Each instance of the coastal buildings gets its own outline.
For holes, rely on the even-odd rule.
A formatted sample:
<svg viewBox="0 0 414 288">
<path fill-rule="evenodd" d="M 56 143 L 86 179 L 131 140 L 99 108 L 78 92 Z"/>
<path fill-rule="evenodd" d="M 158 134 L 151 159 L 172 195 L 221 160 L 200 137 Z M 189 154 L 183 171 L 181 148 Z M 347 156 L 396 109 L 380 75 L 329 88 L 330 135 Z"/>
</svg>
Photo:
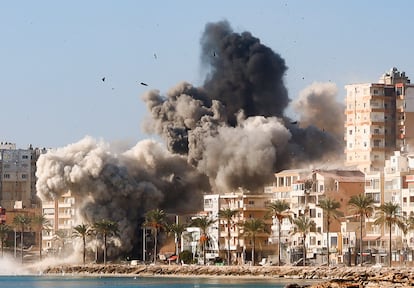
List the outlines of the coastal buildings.
<svg viewBox="0 0 414 288">
<path fill-rule="evenodd" d="M 231 258 L 234 264 L 240 264 L 251 260 L 253 244 L 253 240 L 245 236 L 241 224 L 249 219 L 262 219 L 265 223 L 266 231 L 270 231 L 272 220 L 266 217 L 268 213 L 268 205 L 272 199 L 272 195 L 264 194 L 252 194 L 244 190 L 240 189 L 231 193 L 219 194 L 210 194 L 204 196 L 204 210 L 207 216 L 213 219 L 218 220 L 209 228 L 209 234 L 212 240 L 209 248 L 210 258 L 214 256 L 219 256 L 226 259 L 226 252 L 230 241 Z M 269 233 L 261 232 L 255 236 L 256 255 L 259 260 L 273 254 L 276 246 L 269 242 Z M 226 219 L 221 219 L 218 214 L 220 210 L 224 210 L 229 209 L 238 211 L 228 227 Z M 228 229 L 230 229 L 230 237 L 228 237 Z"/>
<path fill-rule="evenodd" d="M 71 243 L 72 230 L 75 225 L 76 216 L 75 211 L 75 200 L 70 191 L 56 199 L 51 201 L 43 201 L 42 206 L 42 213 L 50 224 L 50 229 L 44 230 L 42 237 L 43 241 L 42 245 L 43 249 L 52 254 L 58 254 L 65 248 L 64 246 Z"/>
<path fill-rule="evenodd" d="M 326 257 L 327 239 L 329 239 L 329 245 L 331 254 L 329 262 L 334 263 L 339 263 L 343 262 L 343 255 L 342 244 L 344 238 L 351 238 L 351 232 L 342 236 L 341 221 L 332 221 L 330 228 L 327 232 L 326 217 L 323 210 L 319 205 L 319 201 L 328 197 L 338 202 L 341 206 L 338 210 L 342 212 L 345 218 L 350 215 L 347 205 L 350 197 L 364 192 L 364 174 L 358 170 L 315 170 L 286 170 L 275 174 L 275 181 L 272 186 L 265 187 L 265 192 L 273 195 L 272 199 L 286 201 L 290 206 L 290 211 L 293 218 L 304 216 L 308 217 L 316 224 L 309 232 L 305 242 L 307 258 L 312 260 L 315 263 L 327 263 Z M 281 228 L 281 254 L 286 263 L 293 263 L 302 258 L 303 252 L 303 240 L 299 234 L 293 234 L 293 226 L 289 219 L 284 219 Z M 271 241 L 277 243 L 278 227 L 276 221 L 273 222 Z"/>
<path fill-rule="evenodd" d="M 0 147 L 0 205 L 8 211 L 13 209 L 34 208 L 40 208 L 40 202 L 36 194 L 36 187 L 35 189 L 36 179 L 35 175 L 36 169 L 36 162 L 41 153 L 45 153 L 45 150 L 29 148 L 30 149 L 17 149 L 15 143 L 1 142 Z"/>
<path fill-rule="evenodd" d="M 385 160 L 392 155 L 393 151 L 404 151 L 413 145 L 414 137 L 414 97 L 414 87 L 404 72 L 399 72 L 395 67 L 382 76 L 377 83 L 350 84 L 345 86 L 346 92 L 346 111 L 345 134 L 346 146 L 345 150 L 346 158 L 345 164 L 349 166 L 355 166 L 363 172 L 376 171 L 380 170 L 385 164 Z"/>
</svg>

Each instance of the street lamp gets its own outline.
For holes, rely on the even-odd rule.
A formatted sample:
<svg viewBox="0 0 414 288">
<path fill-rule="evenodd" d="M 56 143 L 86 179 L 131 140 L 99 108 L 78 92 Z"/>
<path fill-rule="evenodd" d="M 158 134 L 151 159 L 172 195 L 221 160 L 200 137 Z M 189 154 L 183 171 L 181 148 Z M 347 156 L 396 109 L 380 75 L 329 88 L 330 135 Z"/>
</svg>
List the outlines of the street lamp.
<svg viewBox="0 0 414 288">
<path fill-rule="evenodd" d="M 142 228 L 143 232 L 143 241 L 142 239 L 143 243 L 142 247 L 143 251 L 142 249 L 143 256 L 142 257 L 144 264 L 146 260 L 146 228 L 144 227 Z"/>
<path fill-rule="evenodd" d="M 16 253 L 17 255 L 16 249 L 17 251 L 17 244 L 16 242 L 17 238 L 17 234 L 15 229 L 14 231 L 14 258 L 16 258 Z"/>
</svg>

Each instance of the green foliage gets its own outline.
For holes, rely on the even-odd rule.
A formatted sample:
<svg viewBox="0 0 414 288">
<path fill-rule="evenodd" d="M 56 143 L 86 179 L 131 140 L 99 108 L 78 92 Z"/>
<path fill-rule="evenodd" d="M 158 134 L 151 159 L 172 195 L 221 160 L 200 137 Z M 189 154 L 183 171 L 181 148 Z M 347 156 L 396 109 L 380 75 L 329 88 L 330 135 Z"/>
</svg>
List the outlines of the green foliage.
<svg viewBox="0 0 414 288">
<path fill-rule="evenodd" d="M 179 259 L 180 259 L 186 264 L 192 264 L 193 262 L 193 256 L 191 251 L 185 250 L 183 251 L 179 254 Z"/>
</svg>

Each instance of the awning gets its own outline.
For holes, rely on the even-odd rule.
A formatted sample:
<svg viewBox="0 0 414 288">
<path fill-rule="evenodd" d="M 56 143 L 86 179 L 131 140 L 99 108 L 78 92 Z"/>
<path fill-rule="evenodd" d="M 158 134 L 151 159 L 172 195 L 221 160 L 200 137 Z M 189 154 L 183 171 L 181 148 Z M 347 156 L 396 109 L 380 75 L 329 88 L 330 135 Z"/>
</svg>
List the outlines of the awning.
<svg viewBox="0 0 414 288">
<path fill-rule="evenodd" d="M 379 237 L 381 236 L 365 236 L 364 238 L 363 236 L 363 241 L 375 241 L 381 238 Z"/>
<path fill-rule="evenodd" d="M 174 255 L 170 257 L 169 256 L 168 261 L 173 261 L 177 259 L 179 257 L 176 255 Z"/>
</svg>

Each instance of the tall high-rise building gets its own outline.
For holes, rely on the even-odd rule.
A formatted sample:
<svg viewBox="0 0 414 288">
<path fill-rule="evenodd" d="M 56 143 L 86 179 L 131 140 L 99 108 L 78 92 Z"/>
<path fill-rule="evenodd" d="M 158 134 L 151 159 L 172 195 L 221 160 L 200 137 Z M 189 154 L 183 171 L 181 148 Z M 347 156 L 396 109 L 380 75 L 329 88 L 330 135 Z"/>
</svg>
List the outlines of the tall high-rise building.
<svg viewBox="0 0 414 288">
<path fill-rule="evenodd" d="M 16 144 L 7 142 L 0 142 L 0 206 L 8 211 L 15 209 L 32 208 L 40 208 L 40 200 L 36 195 L 36 178 L 35 174 L 36 170 L 36 162 L 41 153 L 45 153 L 45 150 L 29 148 L 30 149 L 17 149 Z"/>
<path fill-rule="evenodd" d="M 346 109 L 345 136 L 346 146 L 345 150 L 346 158 L 345 164 L 348 166 L 354 166 L 365 172 L 381 170 L 385 164 L 385 160 L 389 158 L 396 150 L 404 151 L 414 146 L 414 86 L 404 72 L 399 72 L 395 67 L 388 72 L 382 75 L 377 83 L 350 84 L 345 86 L 346 92 Z"/>
</svg>

